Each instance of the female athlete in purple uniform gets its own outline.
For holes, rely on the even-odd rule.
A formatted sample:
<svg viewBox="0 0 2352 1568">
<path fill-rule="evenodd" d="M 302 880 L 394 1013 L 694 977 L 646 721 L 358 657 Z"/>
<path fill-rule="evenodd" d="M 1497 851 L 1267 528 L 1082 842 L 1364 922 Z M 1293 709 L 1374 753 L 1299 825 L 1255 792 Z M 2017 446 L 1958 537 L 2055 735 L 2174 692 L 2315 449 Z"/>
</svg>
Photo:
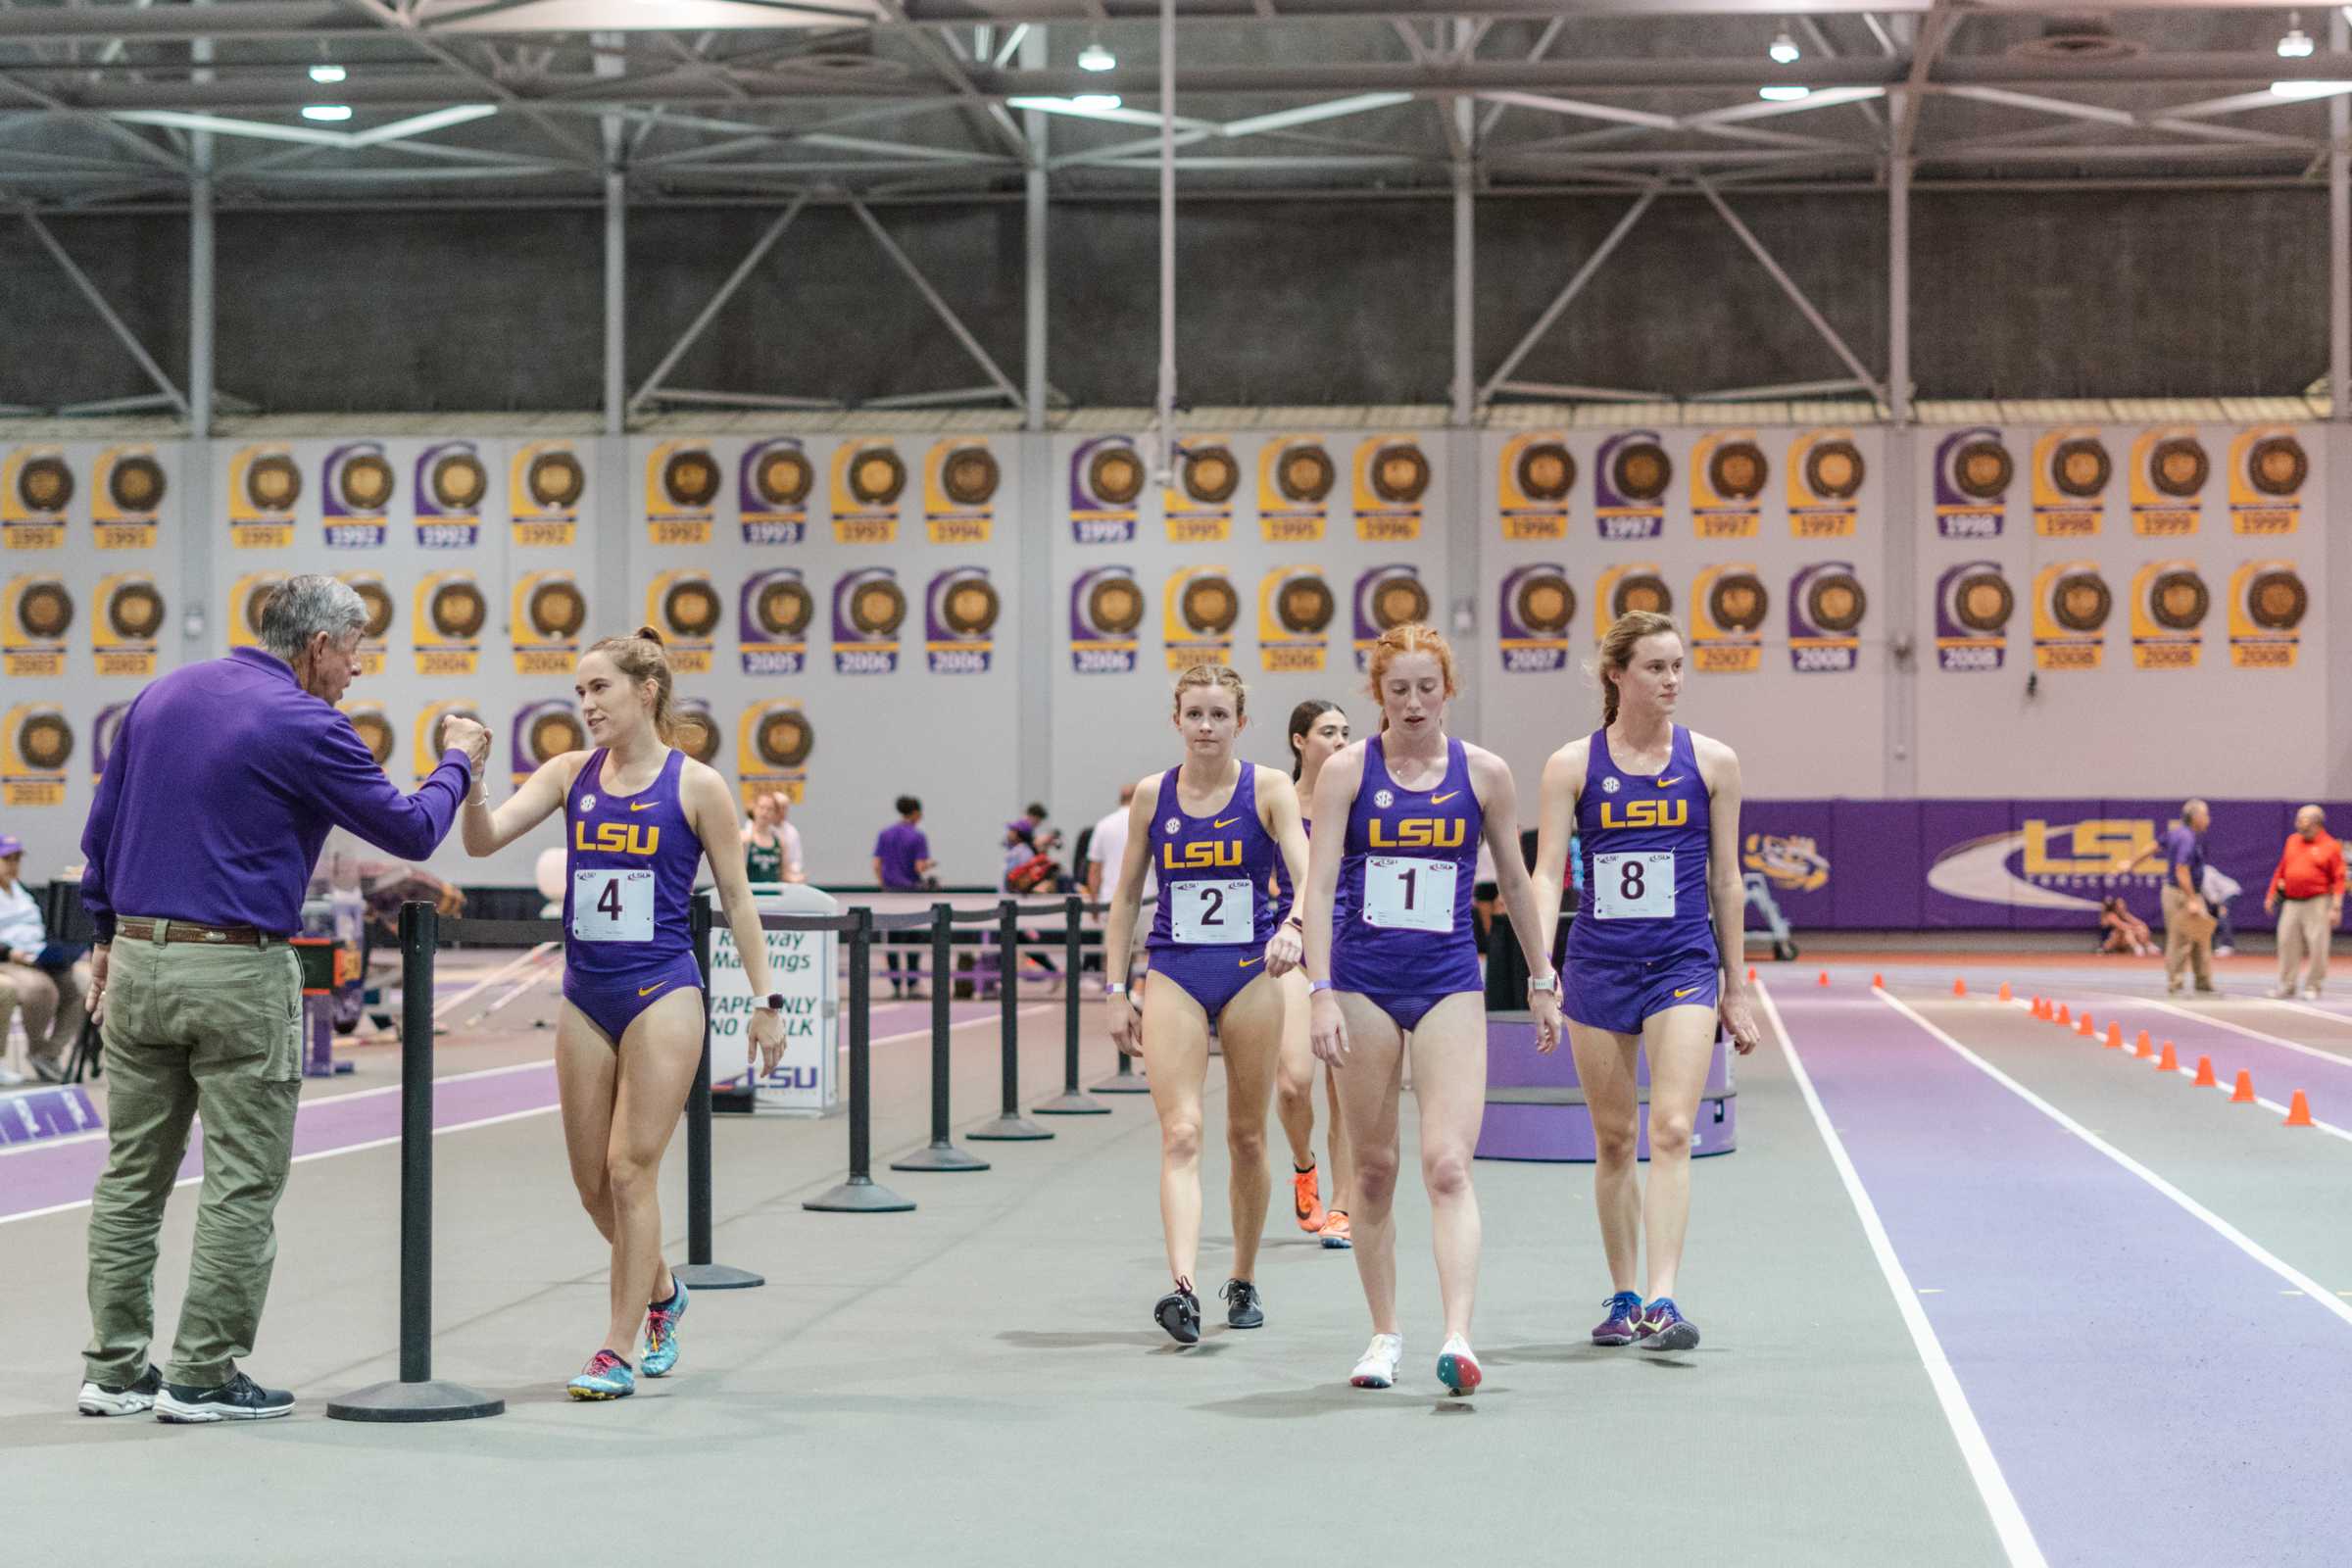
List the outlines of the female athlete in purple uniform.
<svg viewBox="0 0 2352 1568">
<path fill-rule="evenodd" d="M 1580 837 L 1582 891 L 1567 945 L 1562 1006 L 1596 1136 L 1595 1200 L 1613 1291 L 1592 1343 L 1663 1351 L 1694 1348 L 1700 1334 L 1673 1301 L 1689 1214 L 1692 1130 L 1720 1024 L 1743 1055 L 1759 1043 L 1740 961 L 1745 895 L 1739 860 L 1740 765 L 1733 749 L 1672 722 L 1684 674 L 1684 642 L 1670 617 L 1636 611 L 1618 618 L 1602 639 L 1596 671 L 1604 690 L 1602 729 L 1564 745 L 1547 760 L 1541 783 L 1537 891 L 1547 948 L 1554 931 L 1571 831 Z M 1646 1201 L 1636 1181 L 1639 1117 L 1637 1051 L 1648 1052 L 1650 1174 Z M 1633 1288 L 1644 1234 L 1648 1250 L 1647 1300 Z"/>
<path fill-rule="evenodd" d="M 566 843 L 565 965 L 556 1048 L 562 1116 L 571 1173 L 587 1214 L 612 1245 L 609 1326 L 602 1346 L 567 1389 L 575 1399 L 610 1399 L 633 1394 L 637 1369 L 630 1361 L 642 1321 L 647 1343 L 641 1370 L 658 1378 L 674 1368 L 687 1294 L 661 1256 L 659 1167 L 702 1056 L 705 1004 L 688 920 L 698 861 L 707 856 L 755 997 L 769 996 L 751 1015 L 750 1036 L 762 1074 L 772 1071 L 785 1044 L 782 1018 L 770 990 L 766 950 L 737 838 L 736 811 L 721 775 L 675 749 L 671 676 L 658 632 L 643 627 L 633 636 L 602 639 L 579 659 L 574 685 L 593 752 L 570 752 L 549 760 L 494 810 L 479 780 L 462 817 L 466 849 L 475 858 L 494 854 L 563 808 Z"/>
<path fill-rule="evenodd" d="M 1530 997 L 1542 1049 L 1552 1049 L 1559 1025 L 1557 984 L 1539 934 L 1534 892 L 1518 849 L 1514 782 L 1501 759 L 1446 735 L 1446 703 L 1457 691 L 1450 648 L 1433 628 L 1411 623 L 1384 632 L 1369 657 L 1372 690 L 1382 709 L 1382 733 L 1334 755 L 1318 778 L 1313 813 L 1326 827 L 1312 841 L 1304 942 L 1314 1054 L 1335 1067 L 1355 1162 L 1355 1251 L 1375 1334 L 1350 1377 L 1357 1387 L 1389 1388 L 1395 1381 L 1403 1347 L 1396 1309 L 1394 1194 L 1398 1168 L 1398 1102 L 1403 1055 L 1409 1046 L 1419 1111 L 1422 1176 L 1433 1207 L 1433 1234 L 1446 1320 L 1438 1376 L 1456 1396 L 1474 1393 L 1482 1375 L 1468 1342 L 1481 1242 L 1481 1220 L 1470 1172 L 1486 1090 L 1486 1017 L 1470 905 L 1478 844 L 1491 844 L 1502 893 L 1530 966 Z"/>
<path fill-rule="evenodd" d="M 1280 978 L 1286 1001 L 1284 1032 L 1277 1073 L 1276 1110 L 1293 1152 L 1295 1214 L 1301 1229 L 1317 1236 L 1325 1249 L 1344 1250 L 1351 1246 L 1350 1205 L 1352 1159 L 1340 1107 L 1338 1079 L 1313 1054 L 1308 1024 L 1309 999 L 1304 971 L 1296 968 Z M 1324 762 L 1348 743 L 1348 720 L 1336 703 L 1312 698 L 1293 710 L 1288 736 L 1294 757 L 1293 780 L 1302 806 L 1311 800 Z M 1328 1140 L 1332 1185 L 1328 1209 L 1321 1199 L 1313 1148 L 1315 1081 L 1319 1074 L 1325 1079 L 1329 1101 Z M 1286 871 L 1278 864 L 1275 891 L 1277 905 L 1287 909 L 1294 904 L 1294 890 Z M 1311 835 L 1311 821 L 1301 825 Z"/>
<path fill-rule="evenodd" d="M 1155 1303 L 1153 1316 L 1178 1344 L 1198 1342 L 1201 1307 L 1193 1286 L 1202 1214 L 1199 1165 L 1210 1023 L 1215 1022 L 1226 1067 L 1234 1271 L 1223 1290 L 1229 1328 L 1256 1328 L 1265 1320 L 1253 1271 L 1271 1194 L 1264 1143 L 1267 1106 L 1283 1031 L 1284 993 L 1264 978 L 1293 968 L 1300 953 L 1298 915 L 1271 898 L 1275 865 L 1284 863 L 1295 885 L 1304 870 L 1305 845 L 1292 782 L 1278 770 L 1242 762 L 1232 753 L 1246 718 L 1244 682 L 1225 665 L 1195 665 L 1175 683 L 1174 723 L 1187 748 L 1182 765 L 1139 781 L 1130 808 L 1130 834 L 1103 940 L 1113 1041 L 1121 1052 L 1145 1056 L 1162 1137 L 1160 1205 L 1173 1289 Z M 1148 945 L 1152 965 L 1140 1011 L 1130 1003 L 1124 982 L 1148 864 L 1156 878 L 1158 897 Z"/>
</svg>

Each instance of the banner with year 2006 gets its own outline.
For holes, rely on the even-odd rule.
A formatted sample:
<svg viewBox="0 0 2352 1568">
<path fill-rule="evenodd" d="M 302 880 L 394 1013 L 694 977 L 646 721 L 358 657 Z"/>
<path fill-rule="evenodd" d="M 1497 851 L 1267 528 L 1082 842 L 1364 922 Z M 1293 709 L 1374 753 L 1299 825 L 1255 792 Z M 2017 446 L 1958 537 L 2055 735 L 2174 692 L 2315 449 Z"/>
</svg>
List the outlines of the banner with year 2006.
<svg viewBox="0 0 2352 1568">
<path fill-rule="evenodd" d="M 755 1110 L 822 1116 L 838 1108 L 838 937 L 831 933 L 769 930 L 765 931 L 771 985 L 784 996 L 785 1049 L 774 1072 L 758 1082 Z M 713 912 L 709 997 L 713 1086 L 741 1088 L 752 1066 L 749 1028 L 754 1000 L 738 951 L 713 890 L 708 890 Z M 762 890 L 756 901 L 760 913 L 826 916 L 839 912 L 835 900 L 813 888 L 792 885 Z"/>
</svg>

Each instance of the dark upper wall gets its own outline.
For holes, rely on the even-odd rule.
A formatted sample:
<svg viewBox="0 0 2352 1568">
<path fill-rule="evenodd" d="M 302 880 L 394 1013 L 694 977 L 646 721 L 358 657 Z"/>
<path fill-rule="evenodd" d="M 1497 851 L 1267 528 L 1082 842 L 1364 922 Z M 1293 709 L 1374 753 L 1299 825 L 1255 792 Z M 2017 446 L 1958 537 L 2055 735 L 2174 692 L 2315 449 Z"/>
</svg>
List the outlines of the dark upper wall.
<svg viewBox="0 0 2352 1568">
<path fill-rule="evenodd" d="M 2323 191 L 1928 194 L 1914 209 L 1914 369 L 1922 397 L 2274 394 L 2300 391 L 2327 361 Z M 591 211 L 220 215 L 219 384 L 274 411 L 589 409 L 601 399 L 601 218 Z M 1179 216 L 1180 391 L 1193 404 L 1444 402 L 1450 370 L 1451 227 L 1444 201 L 1188 202 Z M 1670 393 L 1841 376 L 1844 370 L 1706 203 L 1682 195 L 1658 201 L 1517 376 Z M 979 385 L 984 380 L 850 214 L 811 208 L 671 375 L 675 386 L 858 398 Z M 1156 216 L 1149 203 L 1074 202 L 1054 215 L 1052 381 L 1078 404 L 1148 405 L 1156 368 Z M 0 224 L 0 402 L 47 405 L 148 391 L 145 380 L 22 225 Z M 1859 194 L 1735 197 L 1735 207 L 1864 360 L 1884 365 L 1885 199 Z M 1625 198 L 1489 200 L 1478 208 L 1478 365 L 1487 374 L 1626 208 Z M 883 209 L 882 220 L 1008 374 L 1021 377 L 1021 217 L 1016 204 Z M 631 215 L 629 380 L 638 383 L 772 216 L 755 210 L 662 210 Z M 184 219 L 51 219 L 61 240 L 175 377 L 185 369 Z"/>
</svg>

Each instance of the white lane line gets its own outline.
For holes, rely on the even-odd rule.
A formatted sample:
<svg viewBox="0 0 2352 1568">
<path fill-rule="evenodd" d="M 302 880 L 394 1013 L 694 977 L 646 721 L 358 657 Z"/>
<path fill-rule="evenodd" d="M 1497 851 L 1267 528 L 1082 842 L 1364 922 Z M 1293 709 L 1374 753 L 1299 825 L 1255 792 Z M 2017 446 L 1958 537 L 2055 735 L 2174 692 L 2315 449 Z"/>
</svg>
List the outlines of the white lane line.
<svg viewBox="0 0 2352 1568">
<path fill-rule="evenodd" d="M 2063 1128 L 2142 1181 L 2288 1284 L 2307 1293 L 2346 1323 L 2352 1326 L 2352 1306 L 2338 1300 L 2313 1279 L 2275 1254 L 2153 1170 L 2107 1142 L 2098 1135 L 1973 1051 L 1900 1000 L 1881 990 L 1879 999 L 1964 1059 Z"/>
<path fill-rule="evenodd" d="M 2262 997 L 2257 999 L 2264 1005 L 2288 1009 L 2326 1020 L 2340 1026 L 2352 1025 L 2352 1017 L 2344 1013 L 2311 1005 L 2307 1003 L 2289 998 Z"/>
<path fill-rule="evenodd" d="M 2143 1005 L 2237 1034 L 2328 1062 L 2340 1068 L 2352 1068 L 2352 1058 L 2230 1021 L 2217 1015 L 2200 1012 L 2159 999 L 2119 996 L 2116 1001 L 2125 1004 Z"/>
<path fill-rule="evenodd" d="M 2013 1568 L 2030 1568 L 2047 1563 L 1997 1461 L 1875 1207 L 1803 1065 L 1768 988 L 1759 980 L 1755 990 L 1779 1039 L 1796 1084 L 1828 1151 L 1929 1377 L 1943 1413 Z"/>
</svg>

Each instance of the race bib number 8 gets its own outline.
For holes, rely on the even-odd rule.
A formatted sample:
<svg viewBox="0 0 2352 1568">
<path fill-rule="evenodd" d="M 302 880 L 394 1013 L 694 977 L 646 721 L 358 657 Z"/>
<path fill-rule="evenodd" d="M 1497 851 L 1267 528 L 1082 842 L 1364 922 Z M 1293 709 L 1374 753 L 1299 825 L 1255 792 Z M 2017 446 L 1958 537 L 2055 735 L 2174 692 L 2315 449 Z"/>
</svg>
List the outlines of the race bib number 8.
<svg viewBox="0 0 2352 1568">
<path fill-rule="evenodd" d="M 1413 858 L 1370 857 L 1365 861 L 1363 917 L 1367 923 L 1384 928 L 1451 933 L 1453 925 L 1458 867 L 1454 862 Z"/>
<path fill-rule="evenodd" d="M 580 942 L 651 942 L 654 932 L 655 874 L 649 869 L 580 869 L 573 873 L 571 937 Z"/>
<path fill-rule="evenodd" d="M 1247 879 L 1200 880 L 1172 883 L 1164 890 L 1171 903 L 1170 926 L 1173 941 L 1181 945 L 1232 945 L 1251 942 L 1254 938 L 1254 915 L 1251 885 Z"/>
<path fill-rule="evenodd" d="M 1597 919 L 1670 919 L 1676 914 L 1676 883 L 1674 851 L 1650 852 L 1600 854 L 1594 857 L 1594 909 Z"/>
</svg>

